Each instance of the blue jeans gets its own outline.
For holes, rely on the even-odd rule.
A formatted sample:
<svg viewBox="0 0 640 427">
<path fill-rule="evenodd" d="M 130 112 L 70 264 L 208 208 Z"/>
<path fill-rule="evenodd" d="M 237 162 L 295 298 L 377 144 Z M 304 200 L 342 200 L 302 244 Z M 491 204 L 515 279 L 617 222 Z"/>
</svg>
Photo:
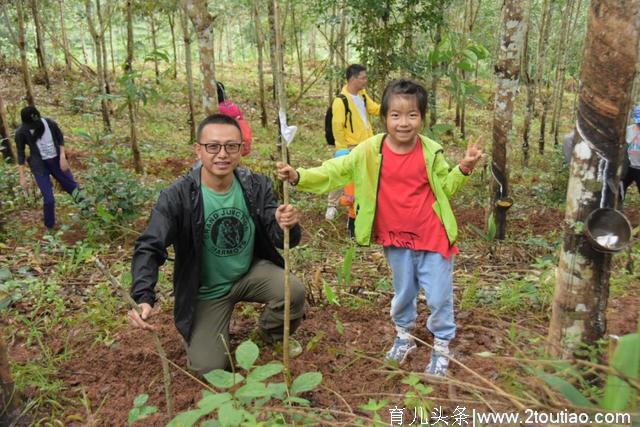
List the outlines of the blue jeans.
<svg viewBox="0 0 640 427">
<path fill-rule="evenodd" d="M 47 228 L 53 228 L 55 224 L 55 202 L 52 184 L 50 178 L 50 174 L 57 180 L 65 191 L 71 195 L 78 187 L 70 170 L 62 171 L 60 167 L 60 156 L 55 157 L 55 158 L 44 160 L 45 168 L 42 174 L 33 174 L 43 198 L 43 209 L 44 223 Z"/>
<path fill-rule="evenodd" d="M 449 341 L 454 338 L 456 329 L 454 318 L 452 277 L 453 269 L 453 256 L 448 259 L 436 252 L 413 250 L 405 248 L 385 247 L 384 251 L 393 273 L 393 283 L 395 294 L 392 300 L 390 314 L 397 329 L 408 331 L 414 328 L 417 315 L 417 299 L 420 289 L 424 289 L 428 306 L 431 311 L 426 327 L 436 338 Z"/>
</svg>

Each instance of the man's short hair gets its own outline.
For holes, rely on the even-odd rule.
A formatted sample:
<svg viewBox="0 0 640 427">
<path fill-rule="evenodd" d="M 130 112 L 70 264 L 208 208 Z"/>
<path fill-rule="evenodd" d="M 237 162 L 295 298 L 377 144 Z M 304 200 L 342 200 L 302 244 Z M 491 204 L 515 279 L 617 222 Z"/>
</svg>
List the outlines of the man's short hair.
<svg viewBox="0 0 640 427">
<path fill-rule="evenodd" d="M 390 101 L 393 96 L 413 97 L 416 99 L 422 120 L 424 120 L 426 115 L 428 99 L 428 95 L 426 90 L 422 84 L 414 80 L 407 78 L 402 78 L 391 81 L 384 90 L 382 97 L 380 113 L 383 118 L 386 118 L 389 108 Z"/>
<path fill-rule="evenodd" d="M 361 72 L 366 71 L 366 67 L 362 65 L 358 64 L 352 64 L 347 67 L 346 72 L 346 80 L 349 82 L 350 78 L 358 76 Z"/>
<path fill-rule="evenodd" d="M 196 142 L 199 143 L 201 138 L 204 127 L 211 124 L 218 124 L 231 125 L 236 127 L 239 131 L 242 138 L 242 131 L 237 121 L 232 117 L 223 114 L 215 113 L 207 117 L 200 122 L 197 129 L 197 137 Z"/>
</svg>

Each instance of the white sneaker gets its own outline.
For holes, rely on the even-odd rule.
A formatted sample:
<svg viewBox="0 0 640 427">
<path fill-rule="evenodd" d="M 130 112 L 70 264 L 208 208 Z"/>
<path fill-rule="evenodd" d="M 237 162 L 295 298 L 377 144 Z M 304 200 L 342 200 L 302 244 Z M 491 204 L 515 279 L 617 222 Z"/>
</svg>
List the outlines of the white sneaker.
<svg viewBox="0 0 640 427">
<path fill-rule="evenodd" d="M 331 206 L 327 208 L 325 215 L 325 219 L 329 221 L 333 221 L 336 217 L 338 213 L 338 211 L 336 207 Z"/>
</svg>

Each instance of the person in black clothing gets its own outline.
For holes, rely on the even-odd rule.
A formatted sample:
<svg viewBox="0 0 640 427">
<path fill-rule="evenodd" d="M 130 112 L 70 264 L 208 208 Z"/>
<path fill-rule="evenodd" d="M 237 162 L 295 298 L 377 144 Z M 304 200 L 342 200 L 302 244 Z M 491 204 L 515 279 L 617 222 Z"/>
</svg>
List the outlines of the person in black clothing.
<svg viewBox="0 0 640 427">
<path fill-rule="evenodd" d="M 47 228 L 52 229 L 55 224 L 55 201 L 50 176 L 54 177 L 60 184 L 64 190 L 72 196 L 76 202 L 80 202 L 82 198 L 78 185 L 72 174 L 65 154 L 63 134 L 56 122 L 48 118 L 42 118 L 39 112 L 35 106 L 28 106 L 21 110 L 22 125 L 17 129 L 15 135 L 18 157 L 19 178 L 20 184 L 24 191 L 28 192 L 28 185 L 25 173 L 25 147 L 29 147 L 29 156 L 26 160 L 39 188 L 43 198 L 43 209 L 44 223 Z"/>
<path fill-rule="evenodd" d="M 134 310 L 127 312 L 132 326 L 148 329 L 155 328 L 148 322 L 156 297 L 154 289 L 158 279 L 158 269 L 167 259 L 167 247 L 173 245 L 175 252 L 174 275 L 174 315 L 176 327 L 185 340 L 190 368 L 201 374 L 228 366 L 229 324 L 234 305 L 241 301 L 265 303 L 265 307 L 259 322 L 259 333 L 267 342 L 282 340 L 284 321 L 284 263 L 276 248 L 283 248 L 284 228 L 289 228 L 291 248 L 299 243 L 301 235 L 298 212 L 292 205 L 277 205 L 269 178 L 238 166 L 241 156 L 242 143 L 240 127 L 234 118 L 215 113 L 201 122 L 198 128 L 195 151 L 201 163 L 162 192 L 151 214 L 147 227 L 136 241 L 132 262 L 132 297 L 138 303 L 141 314 Z M 291 275 L 291 330 L 295 331 L 304 314 L 304 286 Z M 301 347 L 292 340 L 298 351 Z"/>
</svg>

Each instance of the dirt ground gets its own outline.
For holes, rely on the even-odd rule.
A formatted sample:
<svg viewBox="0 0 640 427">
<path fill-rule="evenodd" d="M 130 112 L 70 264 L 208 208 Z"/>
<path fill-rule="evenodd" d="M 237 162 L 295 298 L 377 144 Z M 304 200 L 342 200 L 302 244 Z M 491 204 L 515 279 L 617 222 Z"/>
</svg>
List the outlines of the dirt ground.
<svg viewBox="0 0 640 427">
<path fill-rule="evenodd" d="M 394 333 L 388 312 L 392 294 L 381 291 L 366 303 L 356 308 L 321 304 L 312 299 L 305 318 L 295 336 L 305 348 L 316 340 L 317 344 L 292 361 L 292 375 L 316 370 L 323 374 L 322 387 L 306 396 L 314 407 L 343 412 L 335 417 L 337 421 L 349 422 L 349 413 L 367 415 L 358 407 L 371 399 L 386 399 L 388 408 L 403 405 L 403 395 L 409 387 L 401 383 L 401 376 L 393 374 L 394 368 L 384 364 L 381 359 L 393 340 Z M 96 342 L 95 337 L 80 330 L 64 330 L 62 325 L 58 333 L 46 338 L 50 348 L 62 350 L 66 344 L 72 355 L 63 367 L 61 378 L 67 386 L 65 397 L 72 403 L 65 411 L 65 425 L 126 425 L 128 412 L 136 396 L 142 393 L 150 394 L 149 404 L 159 406 L 160 412 L 138 424 L 152 426 L 167 422 L 160 361 L 151 338 L 146 332 L 124 328 L 115 335 L 111 346 Z M 480 307 L 465 311 L 457 311 L 458 332 L 452 348 L 456 357 L 466 368 L 454 365 L 450 371 L 451 377 L 462 385 L 433 384 L 432 401 L 450 410 L 471 396 L 465 384 L 484 385 L 470 370 L 493 382 L 500 379 L 510 362 L 499 359 L 477 357 L 476 353 L 489 352 L 503 356 L 513 355 L 518 351 L 505 336 L 514 319 L 502 318 Z M 636 330 L 639 308 L 638 295 L 630 294 L 611 301 L 609 312 L 609 334 L 622 335 Z M 159 337 L 170 360 L 180 367 L 186 367 L 186 355 L 182 340 L 174 327 L 171 309 L 167 308 L 154 318 L 154 324 L 159 326 Z M 176 413 L 192 408 L 200 398 L 203 388 L 183 371 L 172 367 L 172 384 Z M 562 220 L 562 212 L 541 208 L 533 214 L 528 212 L 531 221 L 516 220 L 512 226 L 543 235 Z M 231 327 L 232 349 L 249 336 L 255 327 L 255 310 L 242 310 L 242 305 L 237 307 Z M 541 337 L 545 337 L 548 319 L 522 316 L 513 324 Z M 426 345 L 420 345 L 418 351 L 402 371 L 422 372 L 427 364 L 430 351 Z M 28 348 L 19 340 L 11 343 L 9 356 L 16 364 L 34 357 L 34 347 Z M 456 268 L 463 269 L 486 261 L 486 253 L 460 253 Z M 460 225 L 468 221 L 481 225 L 484 213 L 477 209 L 457 211 Z M 505 250 L 508 268 L 526 267 L 531 260 L 524 254 L 520 257 L 512 255 L 518 251 Z M 270 347 L 261 349 L 261 363 L 279 359 Z M 425 303 L 420 301 L 418 325 L 425 325 L 427 309 Z M 422 326 L 416 332 L 416 336 L 427 343 L 433 342 L 431 337 Z M 64 241 L 83 237 L 78 230 L 70 229 L 63 235 Z M 372 271 L 362 276 L 361 281 L 369 281 L 381 272 Z M 380 255 L 370 252 L 371 263 L 379 265 Z M 37 394 L 37 390 L 26 388 L 26 397 Z M 336 326 L 338 319 L 345 328 L 340 332 Z M 370 283 L 361 283 L 362 288 L 371 288 Z M 458 302 L 462 290 L 456 288 Z M 318 267 L 321 274 L 325 274 L 324 267 Z M 78 405 L 84 395 L 85 405 Z M 638 211 L 630 215 L 636 219 Z"/>
</svg>

